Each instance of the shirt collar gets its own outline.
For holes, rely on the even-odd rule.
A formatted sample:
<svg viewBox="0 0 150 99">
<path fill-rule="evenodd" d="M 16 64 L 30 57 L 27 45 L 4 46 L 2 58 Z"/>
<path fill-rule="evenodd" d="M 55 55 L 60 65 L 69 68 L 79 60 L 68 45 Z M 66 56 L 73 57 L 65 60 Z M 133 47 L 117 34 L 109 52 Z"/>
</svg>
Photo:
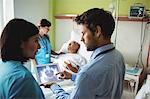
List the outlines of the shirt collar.
<svg viewBox="0 0 150 99">
<path fill-rule="evenodd" d="M 108 44 L 100 47 L 94 50 L 93 54 L 91 56 L 90 61 L 92 58 L 93 60 L 95 56 L 100 53 L 107 50 L 114 48 L 114 44 L 112 43 L 110 44 Z"/>
</svg>

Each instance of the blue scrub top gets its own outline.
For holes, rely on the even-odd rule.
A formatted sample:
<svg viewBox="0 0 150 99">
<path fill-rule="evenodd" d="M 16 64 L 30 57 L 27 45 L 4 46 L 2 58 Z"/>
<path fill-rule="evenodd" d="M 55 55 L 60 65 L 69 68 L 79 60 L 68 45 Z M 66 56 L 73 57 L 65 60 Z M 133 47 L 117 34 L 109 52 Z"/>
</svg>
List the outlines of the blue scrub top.
<svg viewBox="0 0 150 99">
<path fill-rule="evenodd" d="M 0 76 L 0 99 L 45 99 L 44 95 L 41 89 L 36 81 L 32 75 L 23 65 L 20 61 L 12 61 L 2 62 L 0 59 L 0 71 L 1 69 Z"/>
<path fill-rule="evenodd" d="M 49 40 L 45 37 L 39 37 L 39 43 L 41 48 L 37 50 L 39 51 L 37 52 L 35 57 L 36 61 L 36 62 L 38 65 L 41 64 L 47 64 L 51 62 L 51 44 Z"/>
</svg>

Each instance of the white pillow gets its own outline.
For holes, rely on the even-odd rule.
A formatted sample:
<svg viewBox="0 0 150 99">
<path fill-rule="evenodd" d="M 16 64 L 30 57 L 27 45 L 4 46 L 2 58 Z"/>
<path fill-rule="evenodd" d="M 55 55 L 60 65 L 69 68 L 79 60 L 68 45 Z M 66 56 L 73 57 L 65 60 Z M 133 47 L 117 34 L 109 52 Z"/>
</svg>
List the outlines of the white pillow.
<svg viewBox="0 0 150 99">
<path fill-rule="evenodd" d="M 79 43 L 81 42 L 81 37 L 82 35 L 80 31 L 81 30 L 75 29 L 71 32 L 70 40 L 73 40 Z"/>
<path fill-rule="evenodd" d="M 68 52 L 67 47 L 68 43 L 67 45 L 67 42 L 65 42 L 60 49 L 59 52 L 62 52 L 67 53 Z"/>
<path fill-rule="evenodd" d="M 72 40 L 69 40 L 64 43 L 63 44 L 59 51 L 60 52 L 68 53 L 68 46 L 71 41 Z"/>
</svg>

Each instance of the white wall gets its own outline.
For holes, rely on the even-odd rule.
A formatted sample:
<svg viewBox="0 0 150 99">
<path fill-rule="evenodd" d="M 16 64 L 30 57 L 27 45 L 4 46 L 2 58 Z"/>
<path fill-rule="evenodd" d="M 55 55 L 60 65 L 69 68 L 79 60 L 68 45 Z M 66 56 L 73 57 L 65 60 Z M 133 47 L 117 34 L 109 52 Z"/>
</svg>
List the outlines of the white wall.
<svg viewBox="0 0 150 99">
<path fill-rule="evenodd" d="M 36 26 L 39 21 L 40 20 L 44 18 L 49 19 L 49 0 L 14 0 L 14 17 L 17 18 L 23 18 L 35 24 Z M 30 61 L 25 64 L 25 65 L 29 70 L 31 69 L 30 65 L 31 65 Z"/>
<path fill-rule="evenodd" d="M 118 32 L 117 37 L 116 48 L 122 52 L 124 56 L 126 62 L 130 64 L 136 64 L 138 57 L 138 55 L 140 51 L 141 43 L 142 43 L 141 40 L 141 35 L 143 38 L 144 30 L 146 22 L 143 22 L 143 29 L 142 26 L 142 22 L 125 21 L 119 21 L 118 24 Z M 146 59 L 148 51 L 148 45 L 150 38 L 150 25 L 147 29 L 145 36 L 143 47 L 142 56 L 143 54 L 143 60 L 144 64 L 146 63 Z M 112 39 L 113 42 L 114 40 L 114 38 L 115 34 L 114 32 Z M 142 30 L 142 35 L 141 33 Z"/>
<path fill-rule="evenodd" d="M 70 34 L 73 29 L 73 20 L 71 19 L 62 19 L 64 20 L 60 19 L 57 19 L 56 22 L 56 30 L 55 34 L 56 32 L 55 37 L 56 37 L 55 40 L 55 46 L 56 44 L 55 49 L 58 50 L 59 50 L 63 43 L 65 43 L 68 39 L 69 41 L 69 39 L 71 35 Z"/>
<path fill-rule="evenodd" d="M 117 35 L 117 39 L 116 48 L 120 51 L 122 52 L 126 62 L 133 65 L 136 64 L 136 63 L 140 49 L 140 45 L 141 31 L 142 22 L 138 22 L 124 21 L 119 21 L 118 24 Z M 73 29 L 73 25 L 74 25 L 73 21 L 70 19 L 56 19 L 56 50 L 59 50 L 63 43 L 70 39 L 70 34 Z M 148 52 L 148 45 L 150 38 L 150 25 L 145 36 L 145 40 L 143 48 L 143 59 L 144 65 L 146 61 L 146 57 Z M 114 41 L 115 35 L 115 31 L 112 37 L 112 41 L 114 42 L 115 40 Z M 145 25 L 145 21 L 143 24 L 143 28 Z"/>
<path fill-rule="evenodd" d="M 38 23 L 40 19 L 45 18 L 49 19 L 49 0 L 14 0 L 14 7 L 15 11 L 14 9 L 14 14 L 16 18 L 23 18 L 29 21 L 35 23 L 33 24 L 37 24 L 37 21 Z"/>
</svg>

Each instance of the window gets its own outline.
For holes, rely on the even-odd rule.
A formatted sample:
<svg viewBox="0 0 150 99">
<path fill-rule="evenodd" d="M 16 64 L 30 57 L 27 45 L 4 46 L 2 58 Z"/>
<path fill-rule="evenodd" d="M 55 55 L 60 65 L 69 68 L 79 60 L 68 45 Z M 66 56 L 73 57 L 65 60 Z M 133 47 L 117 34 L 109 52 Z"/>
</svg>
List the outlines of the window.
<svg viewBox="0 0 150 99">
<path fill-rule="evenodd" d="M 14 18 L 14 0 L 0 0 L 0 34 L 1 36 L 1 32 L 4 27 L 7 23 L 8 21 Z"/>
</svg>

